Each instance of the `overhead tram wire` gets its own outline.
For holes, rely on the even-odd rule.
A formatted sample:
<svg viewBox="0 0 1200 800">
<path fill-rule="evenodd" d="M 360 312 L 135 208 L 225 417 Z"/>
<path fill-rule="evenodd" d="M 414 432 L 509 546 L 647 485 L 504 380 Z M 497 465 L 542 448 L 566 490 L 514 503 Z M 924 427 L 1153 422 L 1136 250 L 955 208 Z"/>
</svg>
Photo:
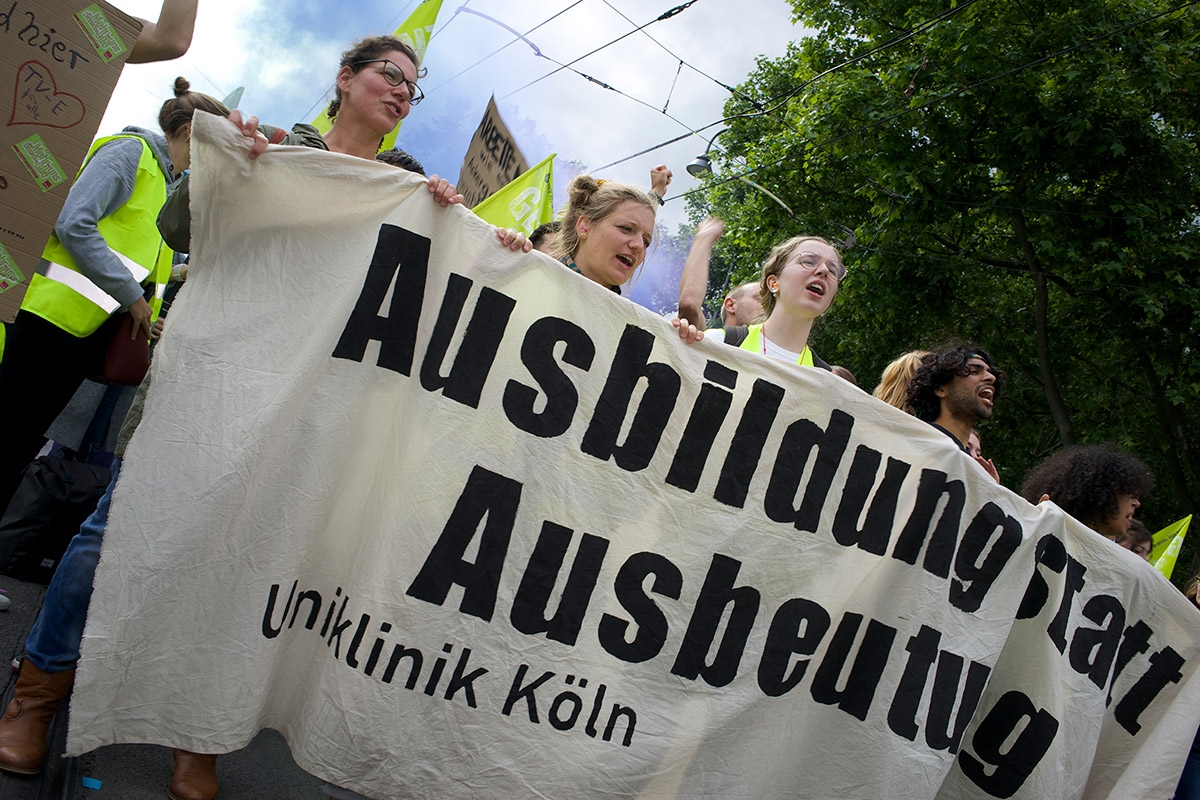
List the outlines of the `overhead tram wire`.
<svg viewBox="0 0 1200 800">
<path fill-rule="evenodd" d="M 626 38 L 657 22 L 667 20 L 690 7 L 698 0 L 689 0 L 689 1 L 666 11 L 658 17 L 583 55 L 578 57 L 554 70 L 532 81 L 505 95 L 499 99 L 505 99 L 555 74 L 563 69 L 569 68 L 574 64 L 621 41 Z"/>
<path fill-rule="evenodd" d="M 979 0 L 964 0 L 964 2 L 926 21 L 886 42 L 836 65 L 806 81 L 797 87 L 765 102 L 776 104 L 769 108 L 763 109 L 764 103 L 750 99 L 746 100 L 760 110 L 730 117 L 698 128 L 692 132 L 695 133 L 733 119 L 766 116 L 777 121 L 786 126 L 795 129 L 790 123 L 775 116 L 773 112 L 801 91 L 816 81 L 889 48 L 898 45 L 929 28 L 952 17 L 972 5 Z M 606 165 L 599 170 L 618 165 L 632 159 L 677 142 L 686 137 L 675 137 Z M 619 39 L 608 44 L 616 43 Z M 675 195 L 679 197 L 687 195 Z"/>
<path fill-rule="evenodd" d="M 1033 60 L 1022 65 L 939 96 L 919 105 L 898 112 L 892 115 L 819 142 L 807 137 L 801 143 L 812 143 L 819 148 L 868 131 L 912 113 L 926 109 L 943 101 L 1016 74 L 1110 37 L 1196 5 L 1200 0 L 1189 0 L 1182 4 L 1125 25 Z M 781 165 L 787 156 L 746 171 L 670 197 L 665 200 L 681 198 L 751 175 L 758 171 Z"/>
<path fill-rule="evenodd" d="M 531 28 L 479 60 L 430 90 L 436 91 L 480 65 L 518 41 L 525 39 L 532 33 L 583 2 L 585 0 L 577 0 Z M 455 13 L 466 8 L 465 2 Z M 541 50 L 534 48 L 539 55 Z M 508 26 L 502 25 L 508 30 Z"/>
<path fill-rule="evenodd" d="M 668 48 L 645 30 L 641 28 L 641 33 L 652 42 L 673 58 L 679 61 L 681 67 L 685 66 L 716 84 L 731 94 L 739 97 L 762 111 L 762 106 L 754 99 L 742 93 L 735 88 L 710 75 L 684 59 Z M 628 23 L 636 25 L 636 23 L 612 4 L 609 0 L 602 0 L 608 7 L 624 19 Z M 675 78 L 678 79 L 678 70 Z"/>
</svg>

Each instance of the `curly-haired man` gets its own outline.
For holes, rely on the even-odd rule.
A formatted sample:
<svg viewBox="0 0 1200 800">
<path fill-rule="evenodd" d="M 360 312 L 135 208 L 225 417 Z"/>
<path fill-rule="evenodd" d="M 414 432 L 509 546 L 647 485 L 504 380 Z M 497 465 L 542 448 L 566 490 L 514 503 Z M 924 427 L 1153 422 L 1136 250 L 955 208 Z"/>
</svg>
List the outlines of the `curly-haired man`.
<svg viewBox="0 0 1200 800">
<path fill-rule="evenodd" d="M 908 402 L 917 417 L 929 423 L 949 436 L 962 451 L 969 452 L 966 442 L 977 422 L 992 417 L 995 402 L 999 397 L 1004 377 L 985 350 L 966 343 L 957 343 L 926 353 L 909 385 Z"/>
</svg>

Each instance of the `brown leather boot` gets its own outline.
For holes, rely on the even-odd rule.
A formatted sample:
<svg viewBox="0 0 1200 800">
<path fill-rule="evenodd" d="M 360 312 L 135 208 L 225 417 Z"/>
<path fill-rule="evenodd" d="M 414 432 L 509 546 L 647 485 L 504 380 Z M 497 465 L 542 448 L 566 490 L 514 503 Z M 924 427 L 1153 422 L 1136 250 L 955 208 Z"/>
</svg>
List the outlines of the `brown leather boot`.
<svg viewBox="0 0 1200 800">
<path fill-rule="evenodd" d="M 215 767 L 217 754 L 201 754 L 174 748 L 173 753 L 173 773 L 168 793 L 170 800 L 213 800 L 217 795 L 219 788 Z"/>
<path fill-rule="evenodd" d="M 45 756 L 47 731 L 62 701 L 71 692 L 76 670 L 72 669 L 54 673 L 43 672 L 27 658 L 23 658 L 13 696 L 0 722 L 0 769 L 17 774 L 34 774 L 38 772 Z"/>
</svg>

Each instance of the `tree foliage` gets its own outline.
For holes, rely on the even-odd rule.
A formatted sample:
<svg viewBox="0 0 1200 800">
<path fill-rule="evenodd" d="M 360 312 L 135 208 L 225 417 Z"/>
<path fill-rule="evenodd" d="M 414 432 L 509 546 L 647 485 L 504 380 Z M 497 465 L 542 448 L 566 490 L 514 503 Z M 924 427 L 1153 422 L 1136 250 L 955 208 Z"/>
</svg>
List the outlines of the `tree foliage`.
<svg viewBox="0 0 1200 800">
<path fill-rule="evenodd" d="M 869 390 L 884 365 L 900 353 L 958 336 L 989 348 L 1010 374 L 1010 390 L 983 431 L 986 452 L 999 463 L 1003 481 L 1015 489 L 1028 468 L 1066 443 L 1117 442 L 1153 466 L 1160 487 L 1141 513 L 1153 530 L 1200 508 L 1200 356 L 1196 351 L 1200 322 L 1200 162 L 1196 134 L 1200 127 L 1200 35 L 1193 6 L 1145 0 L 1103 0 L 934 3 L 891 0 L 792 0 L 796 21 L 816 31 L 776 60 L 762 60 L 725 109 L 731 129 L 720 137 L 716 176 L 692 203 L 693 214 L 716 213 L 728 222 L 714 267 L 714 285 L 723 264 L 736 281 L 752 275 L 771 244 L 802 231 L 841 240 L 852 227 L 857 243 L 843 254 L 851 271 L 813 344 L 828 362 L 846 364 Z M 732 177 L 741 174 L 767 187 L 795 211 L 794 217 L 764 194 Z M 1192 543 L 1178 569 L 1197 567 Z"/>
</svg>

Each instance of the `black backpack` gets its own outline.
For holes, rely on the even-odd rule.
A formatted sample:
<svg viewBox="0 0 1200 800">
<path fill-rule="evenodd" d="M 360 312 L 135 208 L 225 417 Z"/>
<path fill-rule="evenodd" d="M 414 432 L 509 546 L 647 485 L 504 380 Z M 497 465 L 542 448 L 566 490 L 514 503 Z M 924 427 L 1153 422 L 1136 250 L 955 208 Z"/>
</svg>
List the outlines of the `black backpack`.
<svg viewBox="0 0 1200 800">
<path fill-rule="evenodd" d="M 52 455 L 37 458 L 26 468 L 16 492 L 0 520 L 0 572 L 20 580 L 48 584 L 69 543 L 89 515 L 94 511 L 110 480 L 110 468 L 65 459 Z"/>
</svg>

